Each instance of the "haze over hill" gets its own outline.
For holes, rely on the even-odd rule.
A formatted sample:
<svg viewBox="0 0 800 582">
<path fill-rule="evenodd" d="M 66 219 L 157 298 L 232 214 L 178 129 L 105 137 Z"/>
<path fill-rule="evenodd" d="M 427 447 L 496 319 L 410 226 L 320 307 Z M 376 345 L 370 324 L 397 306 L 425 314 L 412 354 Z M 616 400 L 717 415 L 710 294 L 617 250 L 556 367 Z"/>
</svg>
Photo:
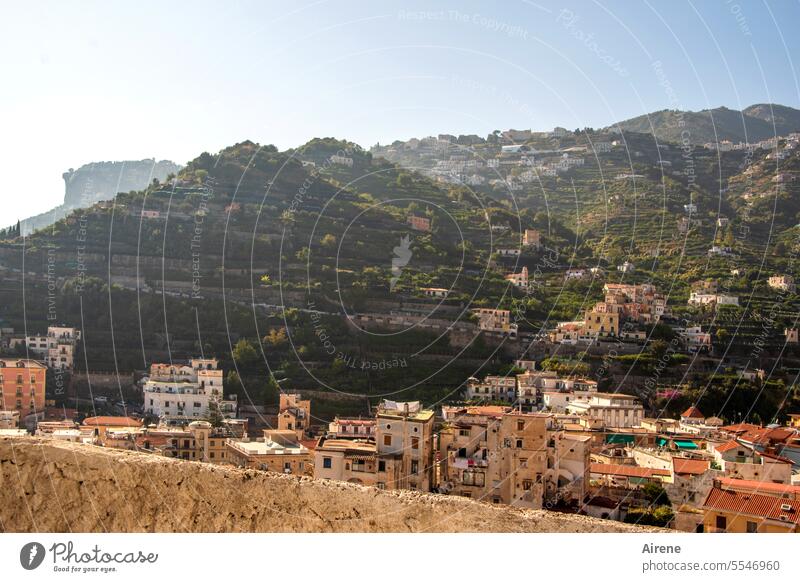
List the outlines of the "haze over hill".
<svg viewBox="0 0 800 582">
<path fill-rule="evenodd" d="M 686 138 L 690 143 L 698 145 L 726 140 L 736 143 L 741 142 L 753 143 L 776 136 L 780 136 L 800 130 L 800 111 L 791 107 L 775 104 L 756 104 L 739 111 L 724 106 L 696 112 L 665 109 L 618 122 L 615 126 L 623 130 L 644 133 L 653 133 L 660 141 L 679 142 Z"/>
</svg>

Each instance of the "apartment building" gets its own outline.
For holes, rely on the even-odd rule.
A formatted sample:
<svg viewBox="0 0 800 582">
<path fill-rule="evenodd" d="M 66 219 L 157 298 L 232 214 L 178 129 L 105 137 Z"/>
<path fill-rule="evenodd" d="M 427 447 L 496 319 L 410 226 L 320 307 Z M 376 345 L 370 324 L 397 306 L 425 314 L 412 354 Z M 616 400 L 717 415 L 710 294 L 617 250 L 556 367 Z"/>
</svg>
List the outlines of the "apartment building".
<svg viewBox="0 0 800 582">
<path fill-rule="evenodd" d="M 29 354 L 44 362 L 48 367 L 58 370 L 72 370 L 74 366 L 74 361 L 76 346 L 81 336 L 80 331 L 73 327 L 49 326 L 46 335 L 33 335 L 12 340 L 12 345 L 24 344 Z"/>
<path fill-rule="evenodd" d="M 292 430 L 297 433 L 298 439 L 302 440 L 310 427 L 311 417 L 311 404 L 310 400 L 302 400 L 300 394 L 289 394 L 281 393 L 279 399 L 278 430 Z"/>
<path fill-rule="evenodd" d="M 688 304 L 693 305 L 729 305 L 738 306 L 738 297 L 724 294 L 715 293 L 695 292 L 694 291 L 690 293 Z"/>
<path fill-rule="evenodd" d="M 466 400 L 503 401 L 511 403 L 515 401 L 517 391 L 516 378 L 512 376 L 487 376 L 481 381 L 475 378 L 468 379 L 466 390 Z"/>
<path fill-rule="evenodd" d="M 592 310 L 587 310 L 584 315 L 584 319 L 583 334 L 587 336 L 599 337 L 616 337 L 619 333 L 619 313 L 602 309 L 594 309 Z"/>
<path fill-rule="evenodd" d="M 18 411 L 20 419 L 30 414 L 40 414 L 44 412 L 45 401 L 46 367 L 38 361 L 27 359 L 0 359 L 0 410 Z"/>
<path fill-rule="evenodd" d="M 589 395 L 597 392 L 597 381 L 578 377 L 562 377 L 553 371 L 528 371 L 516 376 L 517 386 L 517 402 L 526 410 L 533 410 L 541 406 L 545 408 L 553 407 L 559 411 L 562 407 L 555 404 L 559 396 L 565 403 L 578 398 L 588 399 Z"/>
<path fill-rule="evenodd" d="M 523 233 L 523 238 L 522 242 L 524 247 L 527 247 L 537 249 L 541 248 L 541 235 L 540 231 L 533 229 L 525 229 Z"/>
<path fill-rule="evenodd" d="M 511 322 L 511 314 L 510 310 L 481 308 L 471 310 L 478 318 L 478 326 L 480 330 L 495 333 L 506 335 L 513 338 L 517 336 L 518 325 Z"/>
<path fill-rule="evenodd" d="M 516 287 L 520 289 L 527 289 L 529 284 L 529 276 L 527 267 L 523 267 L 519 273 L 511 273 L 506 275 L 505 278 L 509 282 Z"/>
<path fill-rule="evenodd" d="M 217 359 L 192 359 L 189 365 L 173 364 L 151 364 L 150 376 L 143 388 L 144 406 L 145 413 L 165 420 L 184 421 L 199 420 L 208 417 L 213 408 L 226 418 L 236 417 L 237 405 L 235 396 L 228 399 L 223 398 L 223 371 L 218 368 Z"/>
<path fill-rule="evenodd" d="M 644 415 L 644 409 L 638 398 L 630 395 L 611 393 L 595 393 L 586 401 L 578 401 L 570 403 L 566 408 L 569 413 L 585 417 L 593 421 L 599 421 L 605 428 L 626 428 L 640 426 Z"/>
<path fill-rule="evenodd" d="M 621 321 L 625 319 L 640 323 L 656 323 L 666 312 L 666 299 L 662 294 L 658 293 L 655 286 L 651 284 L 614 284 L 608 283 L 604 285 L 605 301 L 606 306 L 604 310 L 617 313 Z M 595 311 L 599 310 L 597 305 Z"/>
<path fill-rule="evenodd" d="M 376 437 L 378 458 L 377 482 L 387 489 L 412 489 L 429 492 L 435 484 L 434 459 L 434 411 L 423 409 L 419 402 L 397 402 L 385 400 L 378 406 L 377 415 Z"/>
<path fill-rule="evenodd" d="M 746 481 L 739 479 L 723 479 L 716 479 L 701 508 L 703 512 L 703 531 L 708 532 L 737 533 L 800 533 L 800 501 L 798 497 L 799 487 L 776 486 L 758 481 Z"/>
<path fill-rule="evenodd" d="M 794 279 L 791 275 L 775 275 L 768 278 L 768 284 L 770 288 L 783 292 L 796 293 L 796 285 Z"/>
<path fill-rule="evenodd" d="M 548 415 L 515 412 L 508 408 L 496 406 L 479 406 L 475 407 L 443 407 L 443 413 L 446 423 L 440 434 L 439 450 L 441 461 L 441 492 L 520 507 L 541 508 L 546 500 L 575 495 L 576 500 L 582 498 L 585 487 L 589 455 L 589 438 L 567 437 L 557 429 L 552 417 Z M 560 462 L 563 456 L 564 467 Z"/>
<path fill-rule="evenodd" d="M 377 422 L 375 418 L 349 418 L 336 416 L 329 424 L 327 433 L 329 437 L 340 439 L 370 439 L 374 440 L 376 435 L 376 428 Z"/>
<path fill-rule="evenodd" d="M 215 464 L 231 463 L 226 442 L 230 439 L 241 439 L 246 437 L 246 421 L 240 420 L 225 420 L 222 426 L 214 427 L 207 421 L 195 421 L 184 427 L 167 426 L 145 427 L 135 432 L 133 438 L 136 450 L 153 452 L 167 457 L 198 461 Z"/>
<path fill-rule="evenodd" d="M 387 487 L 387 482 L 392 483 L 398 481 L 399 475 L 386 476 L 386 471 L 381 472 L 381 476 L 379 481 L 377 445 L 374 440 L 344 439 L 323 436 L 319 440 L 314 452 L 314 474 L 315 478 L 336 480 L 370 486 L 376 486 L 383 489 Z M 401 466 L 397 464 L 392 467 L 397 469 Z"/>
<path fill-rule="evenodd" d="M 282 430 L 263 430 L 263 439 L 247 440 L 226 440 L 226 450 L 230 462 L 236 466 L 283 473 L 288 474 L 313 476 L 314 462 L 314 456 L 312 452 L 298 441 L 296 431 Z"/>
</svg>

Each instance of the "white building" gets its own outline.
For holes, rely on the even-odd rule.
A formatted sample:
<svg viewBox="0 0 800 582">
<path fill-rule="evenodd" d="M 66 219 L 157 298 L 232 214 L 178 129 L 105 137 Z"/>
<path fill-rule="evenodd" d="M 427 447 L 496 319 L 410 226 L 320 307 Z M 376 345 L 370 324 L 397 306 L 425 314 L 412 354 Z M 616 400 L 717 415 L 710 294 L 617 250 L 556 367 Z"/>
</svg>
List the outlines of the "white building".
<svg viewBox="0 0 800 582">
<path fill-rule="evenodd" d="M 71 370 L 74 366 L 75 345 L 81 336 L 80 331 L 72 327 L 49 326 L 46 335 L 38 335 L 28 336 L 24 339 L 25 345 L 33 356 L 44 361 L 49 368 L 60 370 Z"/>
<path fill-rule="evenodd" d="M 194 359 L 189 366 L 179 365 L 153 364 L 151 368 L 151 375 L 143 387 L 144 405 L 144 413 L 161 418 L 175 420 L 190 420 L 207 418 L 213 401 L 224 417 L 236 417 L 236 398 L 225 400 L 223 396 L 223 371 L 217 368 L 217 361 L 213 359 Z"/>
<path fill-rule="evenodd" d="M 771 276 L 768 280 L 769 287 L 784 292 L 794 293 L 796 290 L 796 285 L 794 279 L 791 275 L 778 275 L 774 276 Z"/>
<path fill-rule="evenodd" d="M 626 428 L 640 426 L 643 417 L 644 409 L 638 398 L 630 395 L 611 393 L 595 393 L 586 401 L 579 401 L 571 403 L 566 407 L 568 413 L 587 417 L 592 420 L 601 422 L 606 428 Z"/>
<path fill-rule="evenodd" d="M 491 401 L 497 401 L 514 402 L 516 395 L 516 378 L 512 376 L 487 376 L 482 382 L 474 378 L 470 378 L 467 383 L 466 398 L 469 400 L 477 399 Z"/>
<path fill-rule="evenodd" d="M 733 305 L 738 306 L 738 297 L 723 294 L 713 293 L 707 293 L 700 291 L 696 292 L 694 291 L 690 293 L 688 304 L 693 305 L 705 305 L 709 304 L 722 305 Z"/>
</svg>

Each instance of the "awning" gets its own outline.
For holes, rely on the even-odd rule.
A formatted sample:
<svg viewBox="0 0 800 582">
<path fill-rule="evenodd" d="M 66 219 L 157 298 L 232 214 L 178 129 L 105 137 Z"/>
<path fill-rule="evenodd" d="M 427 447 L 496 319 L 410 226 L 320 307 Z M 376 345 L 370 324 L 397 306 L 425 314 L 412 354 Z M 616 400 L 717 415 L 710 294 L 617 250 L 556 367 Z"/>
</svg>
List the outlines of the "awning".
<svg viewBox="0 0 800 582">
<path fill-rule="evenodd" d="M 634 435 L 618 434 L 607 434 L 606 437 L 606 444 L 633 444 L 635 441 Z"/>
<path fill-rule="evenodd" d="M 675 445 L 679 448 L 684 449 L 699 449 L 698 445 L 692 441 L 686 441 L 674 440 Z"/>
</svg>

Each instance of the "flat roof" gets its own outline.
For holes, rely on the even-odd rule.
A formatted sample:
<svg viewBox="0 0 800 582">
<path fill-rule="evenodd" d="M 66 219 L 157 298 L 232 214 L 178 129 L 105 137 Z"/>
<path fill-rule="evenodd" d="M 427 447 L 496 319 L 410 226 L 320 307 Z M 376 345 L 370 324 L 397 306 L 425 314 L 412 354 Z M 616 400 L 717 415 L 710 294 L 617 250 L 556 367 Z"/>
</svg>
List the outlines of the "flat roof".
<svg viewBox="0 0 800 582">
<path fill-rule="evenodd" d="M 265 441 L 261 440 L 255 441 L 235 441 L 229 440 L 228 444 L 246 454 L 255 456 L 260 455 L 287 455 L 309 453 L 309 449 L 300 444 L 288 445 L 284 445 L 271 441 Z"/>
</svg>

